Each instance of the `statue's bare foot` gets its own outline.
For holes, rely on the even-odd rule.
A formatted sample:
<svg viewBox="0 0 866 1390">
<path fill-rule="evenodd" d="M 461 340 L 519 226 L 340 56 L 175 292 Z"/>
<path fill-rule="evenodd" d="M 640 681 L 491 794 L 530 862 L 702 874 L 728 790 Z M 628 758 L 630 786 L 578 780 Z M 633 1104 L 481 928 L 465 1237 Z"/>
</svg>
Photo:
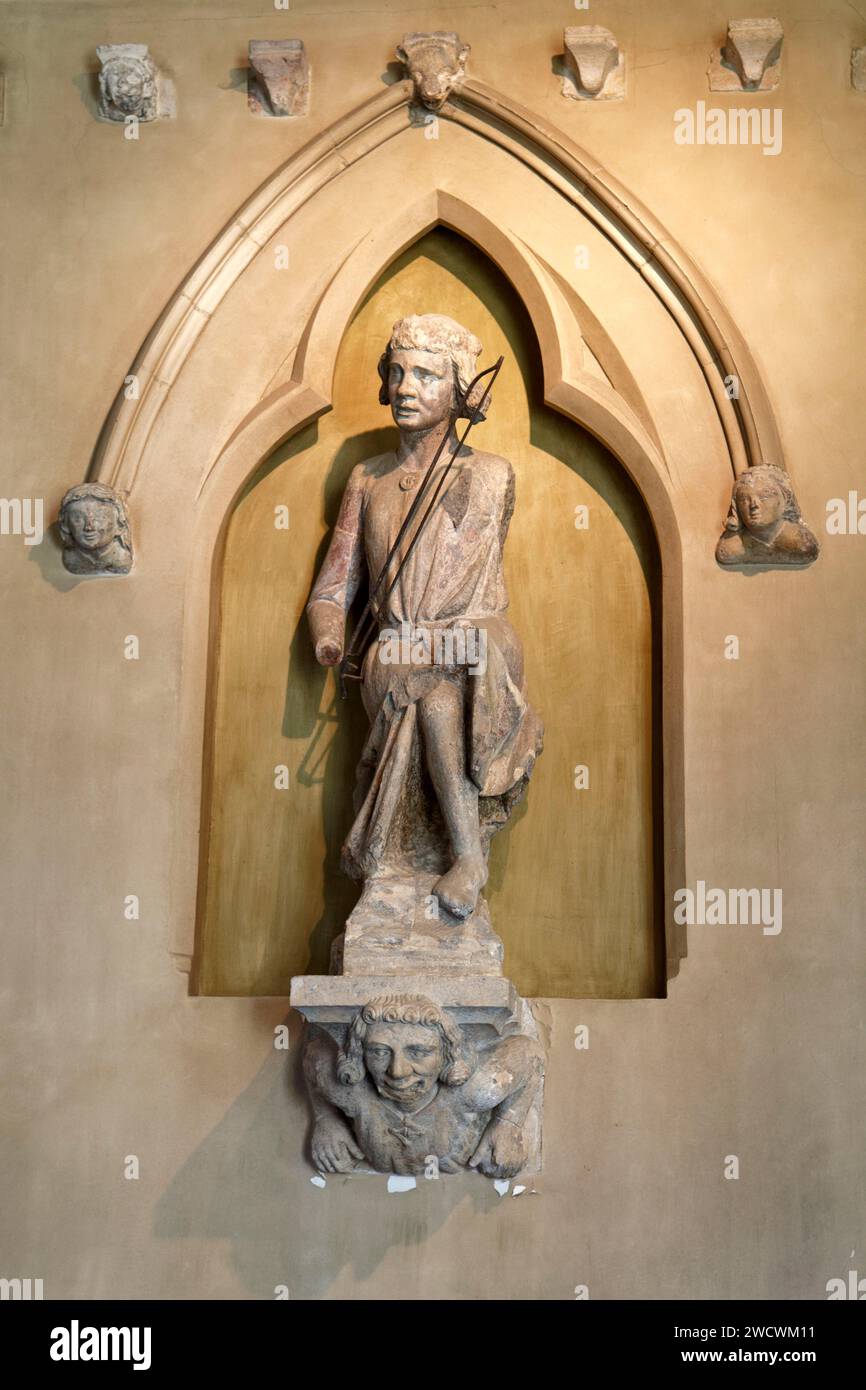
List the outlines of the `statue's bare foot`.
<svg viewBox="0 0 866 1390">
<path fill-rule="evenodd" d="M 486 862 L 482 854 L 466 854 L 458 857 L 452 866 L 434 885 L 433 892 L 444 909 L 453 916 L 461 920 L 468 918 L 476 908 L 479 892 L 486 882 L 488 874 Z"/>
</svg>

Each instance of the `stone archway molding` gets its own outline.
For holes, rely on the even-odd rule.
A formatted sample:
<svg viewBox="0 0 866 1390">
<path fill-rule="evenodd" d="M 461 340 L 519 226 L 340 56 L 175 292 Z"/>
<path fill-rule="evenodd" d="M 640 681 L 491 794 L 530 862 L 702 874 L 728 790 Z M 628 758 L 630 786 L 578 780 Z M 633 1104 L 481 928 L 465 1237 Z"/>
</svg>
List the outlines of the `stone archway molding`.
<svg viewBox="0 0 866 1390">
<path fill-rule="evenodd" d="M 459 194 L 422 172 L 429 183 L 388 216 L 359 217 L 299 318 L 294 352 L 253 388 L 238 390 L 221 443 L 205 445 L 182 486 L 192 506 L 185 551 L 183 659 L 179 740 L 183 750 L 171 895 L 174 957 L 185 969 L 193 956 L 203 808 L 208 806 L 210 701 L 209 671 L 218 625 L 218 585 L 228 519 L 243 487 L 272 449 L 330 409 L 334 368 L 345 329 L 369 289 L 398 254 L 437 224 L 446 224 L 483 248 L 505 273 L 526 305 L 538 337 L 546 402 L 595 434 L 627 468 L 643 496 L 655 525 L 663 567 L 663 645 L 664 900 L 685 882 L 684 852 L 682 541 L 677 492 L 665 441 L 649 396 L 613 335 L 537 244 L 492 218 L 472 187 Z M 318 199 L 353 168 L 390 145 L 396 153 L 400 136 L 420 121 L 412 83 L 405 80 L 387 88 L 325 131 L 294 156 L 248 201 L 199 262 L 158 320 L 131 369 L 140 382 L 137 400 L 121 394 L 100 435 L 90 475 L 149 513 L 180 452 L 175 415 L 191 419 L 195 389 L 178 386 L 201 372 L 209 351 L 207 330 L 275 235 L 302 214 L 307 234 L 327 212 Z M 511 159 L 524 186 L 554 188 L 567 218 L 571 207 L 591 222 L 662 305 L 707 385 L 699 409 L 716 423 L 715 459 L 724 454 L 735 478 L 766 459 L 781 464 L 778 432 L 762 382 L 746 345 L 712 289 L 660 224 L 593 159 L 544 122 L 474 79 L 465 79 L 435 114 L 476 141 L 480 164 L 494 147 Z M 674 977 L 685 948 L 685 933 L 666 911 L 667 974 Z M 141 545 L 139 566 L 147 565 L 147 546 Z M 734 395 L 725 386 L 731 376 L 739 383 Z M 701 394 L 689 377 L 682 389 Z M 175 414 L 165 407 L 181 398 Z"/>
<path fill-rule="evenodd" d="M 599 229 L 651 288 L 676 323 L 701 368 L 721 424 L 734 477 L 759 462 L 783 466 L 779 434 L 767 395 L 746 343 L 707 280 L 659 222 L 592 157 L 543 120 L 474 78 L 463 80 L 435 116 L 453 122 L 501 148 L 551 186 Z M 412 81 L 403 81 L 386 88 L 313 139 L 265 183 L 217 238 L 166 307 L 129 370 L 139 383 L 137 400 L 121 389 L 100 435 L 88 475 L 131 499 L 154 424 L 203 332 L 223 300 L 273 235 L 333 180 L 417 120 Z"/>
</svg>

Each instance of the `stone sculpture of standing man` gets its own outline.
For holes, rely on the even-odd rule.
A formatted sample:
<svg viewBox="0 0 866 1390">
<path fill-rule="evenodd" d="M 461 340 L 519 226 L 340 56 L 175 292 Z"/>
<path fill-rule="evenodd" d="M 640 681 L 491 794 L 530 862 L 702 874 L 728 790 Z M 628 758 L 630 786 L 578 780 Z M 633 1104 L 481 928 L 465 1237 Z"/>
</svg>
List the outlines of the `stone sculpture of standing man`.
<svg viewBox="0 0 866 1390">
<path fill-rule="evenodd" d="M 436 876 L 432 890 L 444 911 L 460 921 L 472 915 L 487 877 L 487 851 L 491 835 L 503 825 L 524 790 L 542 743 L 542 723 L 525 698 L 522 647 L 505 615 L 508 601 L 503 574 L 503 549 L 514 504 L 514 472 L 509 461 L 464 445 L 459 451 L 440 497 L 391 594 L 379 596 L 379 635 L 364 655 L 361 690 L 371 727 L 358 770 L 354 822 L 343 848 L 343 867 L 354 879 L 429 872 Z M 448 437 L 429 494 L 457 443 L 455 427 L 465 389 L 474 376 L 481 343 L 472 333 L 444 315 L 412 315 L 397 322 L 379 364 L 381 404 L 389 404 L 401 436 L 396 450 L 369 459 L 354 468 L 343 497 L 337 524 L 307 608 L 318 662 L 337 665 L 344 654 L 346 614 L 362 582 L 375 583 L 442 437 Z M 392 575 L 415 530 L 411 525 L 395 557 Z M 473 667 L 462 653 L 482 650 L 485 660 Z M 479 401 L 468 401 L 462 414 L 476 418 Z M 396 660 L 394 635 L 407 637 Z"/>
</svg>

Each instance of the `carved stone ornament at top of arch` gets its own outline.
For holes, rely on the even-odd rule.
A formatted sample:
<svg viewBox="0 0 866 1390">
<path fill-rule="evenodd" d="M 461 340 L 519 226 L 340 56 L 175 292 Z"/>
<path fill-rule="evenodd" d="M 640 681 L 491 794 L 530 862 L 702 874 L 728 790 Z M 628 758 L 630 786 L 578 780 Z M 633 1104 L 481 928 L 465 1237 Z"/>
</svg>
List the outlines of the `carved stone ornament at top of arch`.
<svg viewBox="0 0 866 1390">
<path fill-rule="evenodd" d="M 701 369 L 720 420 L 734 477 L 758 462 L 782 463 L 778 431 L 766 393 L 747 347 L 709 284 L 662 227 L 600 164 L 547 122 L 473 78 L 466 77 L 440 109 L 438 119 L 450 121 L 500 147 L 555 189 L 604 233 L 652 289 L 679 327 Z M 134 491 L 153 426 L 202 333 L 230 289 L 276 233 L 325 186 L 366 155 L 410 127 L 413 84 L 407 81 L 386 88 L 305 146 L 252 197 L 206 253 L 163 313 L 131 369 L 138 381 L 138 398 L 129 400 L 122 390 L 98 441 L 89 477 L 106 483 L 128 498 Z M 592 353 L 612 383 L 612 392 L 649 438 L 655 433 L 636 386 L 625 379 L 619 359 L 615 384 L 604 360 L 614 345 L 593 343 L 591 321 L 573 291 L 527 250 L 522 257 L 526 277 L 535 259 L 534 279 L 555 284 L 547 302 L 572 300 L 557 327 L 577 316 Z M 589 396 L 591 379 L 604 394 L 597 372 L 584 371 L 583 384 Z M 510 261 L 517 265 L 517 240 L 510 237 Z M 326 409 L 331 399 L 323 378 L 319 388 Z M 733 399 L 725 384 L 733 377 L 739 386 Z M 406 245 L 422 233 L 418 227 Z"/>
</svg>

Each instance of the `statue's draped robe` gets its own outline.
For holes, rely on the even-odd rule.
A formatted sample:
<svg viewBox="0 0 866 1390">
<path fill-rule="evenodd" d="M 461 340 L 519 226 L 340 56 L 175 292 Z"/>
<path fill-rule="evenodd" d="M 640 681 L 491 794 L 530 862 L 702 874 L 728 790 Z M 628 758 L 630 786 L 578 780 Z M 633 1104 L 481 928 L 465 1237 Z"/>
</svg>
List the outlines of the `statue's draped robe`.
<svg viewBox="0 0 866 1390">
<path fill-rule="evenodd" d="M 467 774 L 477 787 L 483 843 L 504 823 L 524 789 L 542 744 L 542 722 L 525 699 L 522 650 L 519 638 L 505 617 L 508 602 L 501 557 L 514 502 L 514 474 L 507 460 L 464 448 L 423 531 L 381 613 L 379 638 L 368 649 L 363 664 L 363 697 L 371 728 L 358 768 L 354 822 L 343 848 L 344 870 L 359 879 L 400 867 L 441 871 L 447 861 L 447 838 L 430 823 L 429 792 L 418 794 L 423 773 L 416 703 L 446 679 L 459 685 L 463 698 Z M 391 452 L 358 465 L 350 476 L 331 543 L 307 607 L 315 641 L 327 635 L 342 643 L 345 616 L 366 573 L 371 584 L 376 580 L 420 485 L 419 472 L 399 465 Z M 449 665 L 394 661 L 395 643 L 386 637 L 424 633 L 433 656 L 435 630 L 464 626 L 486 632 L 486 670 L 473 675 L 459 660 Z M 399 482 L 413 471 L 418 480 L 414 488 L 402 489 Z M 416 529 L 413 521 L 401 547 L 401 555 Z M 427 825 L 418 824 L 427 804 Z"/>
</svg>

